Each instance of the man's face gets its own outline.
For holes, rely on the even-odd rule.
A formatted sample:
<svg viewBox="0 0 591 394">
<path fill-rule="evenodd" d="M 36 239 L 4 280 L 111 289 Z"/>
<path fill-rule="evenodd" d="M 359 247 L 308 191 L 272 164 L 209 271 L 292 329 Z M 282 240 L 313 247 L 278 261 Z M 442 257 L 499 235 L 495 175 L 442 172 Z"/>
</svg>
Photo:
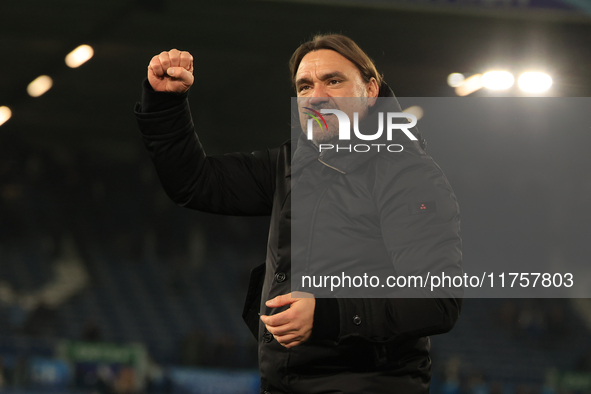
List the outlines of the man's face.
<svg viewBox="0 0 591 394">
<path fill-rule="evenodd" d="M 301 129 L 306 133 L 308 119 L 312 118 L 306 114 L 312 112 L 303 107 L 311 108 L 317 111 L 321 109 L 339 109 L 347 114 L 353 123 L 353 113 L 358 112 L 361 120 L 365 115 L 369 107 L 374 104 L 379 91 L 378 83 L 373 77 L 367 84 L 363 79 L 357 67 L 350 61 L 335 51 L 323 49 L 308 53 L 303 57 L 296 74 L 296 88 Z M 332 114 L 322 114 L 327 124 L 328 130 L 320 128 L 317 123 L 313 121 L 313 142 L 317 145 L 332 141 L 338 137 L 338 118 Z"/>
</svg>

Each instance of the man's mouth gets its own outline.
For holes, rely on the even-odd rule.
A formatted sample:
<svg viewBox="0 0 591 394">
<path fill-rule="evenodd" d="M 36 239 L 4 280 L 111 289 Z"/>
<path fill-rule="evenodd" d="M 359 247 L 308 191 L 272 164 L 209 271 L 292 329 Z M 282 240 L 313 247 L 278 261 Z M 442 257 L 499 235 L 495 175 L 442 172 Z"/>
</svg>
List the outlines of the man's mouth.
<svg viewBox="0 0 591 394">
<path fill-rule="evenodd" d="M 326 117 L 330 116 L 334 116 L 334 114 L 332 113 L 320 113 L 321 116 L 326 118 Z M 304 114 L 309 118 L 313 118 L 312 117 L 313 114 L 310 114 L 308 111 L 307 113 Z M 319 110 L 318 112 L 320 112 Z"/>
</svg>

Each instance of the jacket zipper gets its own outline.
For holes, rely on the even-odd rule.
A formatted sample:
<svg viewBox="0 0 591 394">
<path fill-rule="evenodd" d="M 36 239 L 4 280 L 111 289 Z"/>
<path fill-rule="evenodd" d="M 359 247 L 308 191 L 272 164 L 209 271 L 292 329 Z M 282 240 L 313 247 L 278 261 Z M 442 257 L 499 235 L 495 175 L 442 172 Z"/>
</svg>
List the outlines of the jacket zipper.
<svg viewBox="0 0 591 394">
<path fill-rule="evenodd" d="M 323 164 L 343 174 L 345 174 L 345 172 L 338 169 L 338 168 L 331 166 L 324 162 L 319 158 L 317 159 Z"/>
<path fill-rule="evenodd" d="M 306 271 L 309 270 L 310 259 L 311 255 L 313 238 L 313 234 L 316 216 L 318 208 L 324 195 L 327 192 L 328 188 L 324 189 L 317 202 L 314 209 L 312 216 L 311 227 L 309 232 L 308 245 L 308 251 L 306 261 Z M 334 167 L 329 165 L 318 158 L 319 162 L 320 162 L 328 167 L 333 169 L 343 174 L 346 173 Z"/>
<path fill-rule="evenodd" d="M 308 237 L 308 246 L 307 250 L 308 250 L 306 258 L 306 272 L 308 272 L 310 268 L 310 260 L 311 256 L 313 239 L 313 235 L 317 213 L 319 206 L 323 198 L 329 187 L 326 187 L 322 192 L 316 203 L 312 214 L 312 218 L 310 226 L 310 229 Z"/>
</svg>

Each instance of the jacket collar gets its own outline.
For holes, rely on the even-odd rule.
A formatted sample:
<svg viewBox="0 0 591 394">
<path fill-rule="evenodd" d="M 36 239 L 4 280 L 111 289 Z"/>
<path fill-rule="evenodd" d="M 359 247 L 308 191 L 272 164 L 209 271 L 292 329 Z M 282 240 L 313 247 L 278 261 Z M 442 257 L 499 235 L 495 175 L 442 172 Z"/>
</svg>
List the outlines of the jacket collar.
<svg viewBox="0 0 591 394">
<path fill-rule="evenodd" d="M 301 128 L 297 127 L 292 138 L 292 156 L 291 166 L 287 174 L 296 173 L 313 161 L 318 160 L 329 167 L 344 174 L 350 173 L 369 160 L 377 154 L 377 149 L 372 149 L 368 152 L 352 152 L 342 149 L 338 151 L 336 149 L 326 150 L 320 153 L 318 149 L 311 141 L 307 139 Z M 377 130 L 378 123 L 377 112 L 402 112 L 401 108 L 390 87 L 384 81 L 380 88 L 379 97 L 391 97 L 393 100 L 385 100 L 378 106 L 372 107 L 367 117 L 361 123 L 359 127 L 368 130 Z M 383 133 L 381 138 L 370 143 L 387 145 L 395 141 L 386 141 L 386 133 Z M 417 137 L 423 150 L 426 143 L 416 128 L 410 129 Z M 357 140 L 352 136 L 351 142 L 342 143 L 338 144 L 342 146 L 354 145 L 357 143 L 369 143 L 366 141 Z"/>
</svg>

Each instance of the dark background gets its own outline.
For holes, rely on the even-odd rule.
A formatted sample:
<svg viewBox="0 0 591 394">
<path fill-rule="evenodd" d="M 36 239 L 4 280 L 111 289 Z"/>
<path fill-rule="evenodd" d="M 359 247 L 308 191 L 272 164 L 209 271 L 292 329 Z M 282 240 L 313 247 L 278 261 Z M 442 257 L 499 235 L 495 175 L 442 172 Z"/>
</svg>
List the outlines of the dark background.
<svg viewBox="0 0 591 394">
<path fill-rule="evenodd" d="M 293 50 L 317 31 L 348 34 L 370 55 L 398 97 L 456 97 L 446 80 L 451 71 L 474 75 L 499 66 L 518 74 L 533 67 L 549 73 L 555 81 L 547 97 L 591 97 L 591 15 L 559 1 L 529 1 L 530 7 L 517 7 L 518 1 L 461 7 L 453 2 L 347 2 L 347 6 L 334 3 L 263 1 L 176 2 L 160 0 L 47 1 L 25 0 L 0 6 L 0 104 L 11 107 L 14 116 L 0 128 L 0 283 L 18 295 L 14 303 L 0 297 L 0 356 L 14 353 L 15 338 L 25 341 L 28 356 L 41 341 L 63 338 L 145 343 L 156 364 L 256 368 L 256 344 L 239 318 L 249 270 L 264 260 L 268 218 L 229 218 L 193 212 L 174 206 L 163 193 L 142 143 L 133 112 L 151 56 L 172 48 L 190 51 L 195 59 L 195 82 L 190 94 L 193 116 L 208 154 L 273 148 L 289 138 L 289 98 L 293 96 L 287 64 Z M 559 140 L 527 130 L 513 136 L 509 133 L 460 135 L 430 126 L 420 129 L 429 143 L 428 151 L 444 170 L 458 197 L 462 214 L 465 262 L 516 259 L 552 262 L 557 271 L 567 262 L 588 263 L 591 189 L 588 128 L 561 130 Z M 575 300 L 506 300 L 467 300 L 459 325 L 449 334 L 433 338 L 434 374 L 442 382 L 461 378 L 462 392 L 475 392 L 482 383 L 490 393 L 498 382 L 507 390 L 539 390 L 552 366 L 561 371 L 590 371 L 589 308 Z M 88 285 L 55 308 L 40 306 L 28 310 L 23 300 L 53 278 L 53 263 L 70 252 L 72 243 L 89 276 Z M 69 69 L 62 59 L 79 44 L 93 45 L 96 55 L 79 69 Z M 43 73 L 53 77 L 54 87 L 38 99 L 26 95 L 26 84 Z M 515 87 L 502 93 L 476 92 L 474 97 L 523 96 Z"/>
<path fill-rule="evenodd" d="M 590 19 L 577 12 L 507 10 L 503 12 L 471 12 L 467 14 L 445 12 L 414 12 L 389 8 L 342 7 L 284 2 L 174 2 L 160 0 L 142 1 L 25 1 L 6 4 L 0 17 L 0 34 L 2 53 L 0 89 L 0 103 L 11 106 L 14 112 L 12 120 L 3 127 L 3 134 L 14 133 L 46 145 L 57 144 L 78 149 L 93 149 L 121 159 L 142 154 L 132 113 L 134 102 L 139 99 L 141 81 L 151 56 L 175 47 L 194 54 L 196 81 L 191 93 L 195 118 L 213 132 L 203 133 L 204 145 L 212 152 L 269 147 L 285 141 L 288 135 L 283 129 L 288 103 L 281 104 L 279 98 L 292 96 L 287 65 L 290 55 L 297 46 L 316 32 L 337 32 L 350 36 L 371 56 L 398 97 L 439 97 L 456 95 L 445 81 L 450 72 L 479 73 L 499 65 L 519 71 L 535 66 L 547 71 L 554 77 L 553 96 L 584 97 L 591 91 L 589 68 L 591 62 Z M 66 54 L 81 43 L 93 45 L 96 56 L 79 69 L 68 69 L 62 61 Z M 54 78 L 54 88 L 39 99 L 28 98 L 25 89 L 28 83 L 42 73 Z M 268 127 L 249 131 L 243 120 L 251 118 L 257 112 Z M 240 112 L 235 116 L 228 116 L 228 107 Z"/>
</svg>

